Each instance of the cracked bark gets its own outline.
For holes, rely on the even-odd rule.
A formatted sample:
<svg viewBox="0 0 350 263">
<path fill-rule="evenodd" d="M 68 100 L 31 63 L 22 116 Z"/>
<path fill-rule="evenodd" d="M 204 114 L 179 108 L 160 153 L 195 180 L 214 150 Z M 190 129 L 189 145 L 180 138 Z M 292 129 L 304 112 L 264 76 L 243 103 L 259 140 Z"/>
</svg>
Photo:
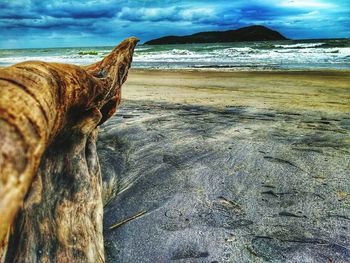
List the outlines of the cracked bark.
<svg viewBox="0 0 350 263">
<path fill-rule="evenodd" d="M 20 63 L 0 70 L 0 245 L 0 257 L 7 262 L 104 262 L 102 223 L 101 175 L 96 150 L 97 126 L 107 120 L 115 111 L 121 100 L 121 86 L 126 80 L 134 49 L 138 40 L 133 37 L 122 42 L 103 60 L 89 66 L 82 67 L 71 65 L 33 61 Z"/>
</svg>

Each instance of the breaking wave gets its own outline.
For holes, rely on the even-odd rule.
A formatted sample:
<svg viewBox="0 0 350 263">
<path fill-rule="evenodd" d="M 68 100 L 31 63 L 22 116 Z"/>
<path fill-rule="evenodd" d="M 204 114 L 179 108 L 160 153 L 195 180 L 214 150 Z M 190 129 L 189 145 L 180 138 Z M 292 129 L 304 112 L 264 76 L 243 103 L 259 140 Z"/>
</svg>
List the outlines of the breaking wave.
<svg viewBox="0 0 350 263">
<path fill-rule="evenodd" d="M 248 68 L 255 69 L 307 69 L 327 68 L 342 69 L 350 69 L 350 39 L 343 40 L 301 41 L 254 42 L 199 44 L 148 46 L 141 45 L 136 47 L 133 63 L 133 67 L 140 68 L 197 68 L 240 69 L 244 70 Z M 99 60 L 111 51 L 114 47 L 92 47 L 88 48 L 73 48 L 39 49 L 5 50 L 0 50 L 0 66 L 5 66 L 28 60 L 41 60 L 51 62 L 56 62 L 76 64 L 90 64 Z"/>
</svg>

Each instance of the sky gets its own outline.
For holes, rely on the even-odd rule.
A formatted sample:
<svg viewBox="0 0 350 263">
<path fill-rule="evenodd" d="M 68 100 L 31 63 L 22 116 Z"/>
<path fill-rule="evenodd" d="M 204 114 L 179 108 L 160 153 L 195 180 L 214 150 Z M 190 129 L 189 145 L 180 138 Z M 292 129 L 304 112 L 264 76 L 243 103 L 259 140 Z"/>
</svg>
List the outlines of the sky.
<svg viewBox="0 0 350 263">
<path fill-rule="evenodd" d="M 278 31 L 288 38 L 295 39 L 330 38 L 350 38 L 350 0 L 187 0 L 61 0 L 0 0 L 0 48 L 82 47 L 87 46 L 113 46 L 126 37 L 135 36 L 139 38 L 141 42 L 167 35 L 185 35 L 197 32 L 217 30 L 229 30 L 251 25 L 263 25 Z"/>
</svg>

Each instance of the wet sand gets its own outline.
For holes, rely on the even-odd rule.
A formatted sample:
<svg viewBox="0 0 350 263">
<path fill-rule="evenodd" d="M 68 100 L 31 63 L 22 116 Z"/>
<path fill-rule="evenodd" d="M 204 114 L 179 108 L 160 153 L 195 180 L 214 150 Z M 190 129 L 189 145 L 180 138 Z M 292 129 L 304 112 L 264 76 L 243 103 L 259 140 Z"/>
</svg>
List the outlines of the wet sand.
<svg viewBox="0 0 350 263">
<path fill-rule="evenodd" d="M 350 71 L 282 72 L 228 72 L 132 70 L 123 89 L 123 102 L 119 112 L 101 127 L 98 146 L 105 191 L 105 243 L 108 262 L 333 262 L 349 262 L 350 256 Z M 113 229 L 108 227 L 145 211 L 141 216 Z"/>
</svg>

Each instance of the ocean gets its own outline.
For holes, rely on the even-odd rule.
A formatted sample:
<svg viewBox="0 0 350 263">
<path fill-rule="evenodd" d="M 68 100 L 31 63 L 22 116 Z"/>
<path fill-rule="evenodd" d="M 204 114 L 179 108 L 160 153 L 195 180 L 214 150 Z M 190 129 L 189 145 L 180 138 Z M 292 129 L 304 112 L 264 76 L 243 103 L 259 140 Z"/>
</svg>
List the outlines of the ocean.
<svg viewBox="0 0 350 263">
<path fill-rule="evenodd" d="M 135 51 L 133 67 L 138 68 L 179 69 L 199 69 L 242 70 L 303 70 L 332 69 L 343 70 L 350 69 L 350 39 L 328 39 L 324 40 L 299 40 L 259 42 L 246 42 L 224 43 L 168 45 L 151 46 L 143 45 L 138 45 Z M 40 60 L 50 62 L 70 63 L 80 65 L 93 63 L 99 60 L 105 56 L 111 51 L 113 47 L 76 47 L 72 48 L 9 49 L 0 49 L 0 67 L 6 66 L 20 62 L 30 60 Z"/>
</svg>

